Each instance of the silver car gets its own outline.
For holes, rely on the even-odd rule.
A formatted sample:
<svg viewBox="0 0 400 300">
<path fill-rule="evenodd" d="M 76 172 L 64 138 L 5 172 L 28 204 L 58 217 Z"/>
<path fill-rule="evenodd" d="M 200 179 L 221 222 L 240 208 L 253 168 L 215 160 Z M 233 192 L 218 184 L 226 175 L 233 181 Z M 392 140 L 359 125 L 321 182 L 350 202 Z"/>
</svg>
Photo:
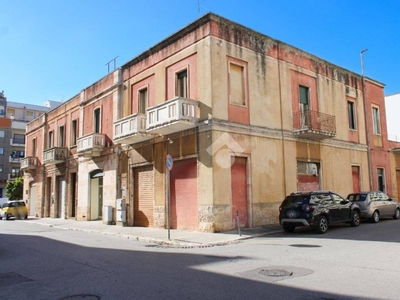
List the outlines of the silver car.
<svg viewBox="0 0 400 300">
<path fill-rule="evenodd" d="M 388 218 L 400 219 L 400 210 L 399 203 L 391 198 L 383 192 L 379 191 L 372 191 L 370 192 L 351 193 L 347 197 L 348 200 L 355 203 L 360 207 L 361 211 L 361 218 L 370 219 L 373 223 L 377 223 L 382 218 Z"/>
</svg>

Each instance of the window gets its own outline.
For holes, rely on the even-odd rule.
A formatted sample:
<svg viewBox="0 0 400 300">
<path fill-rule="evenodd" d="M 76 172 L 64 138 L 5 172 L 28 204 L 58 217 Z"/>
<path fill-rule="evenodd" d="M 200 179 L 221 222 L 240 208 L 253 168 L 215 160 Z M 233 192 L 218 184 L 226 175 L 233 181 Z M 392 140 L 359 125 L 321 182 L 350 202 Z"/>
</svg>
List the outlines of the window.
<svg viewBox="0 0 400 300">
<path fill-rule="evenodd" d="M 36 157 L 36 153 L 37 149 L 36 150 L 37 146 L 36 143 L 36 139 L 35 137 L 32 141 L 32 156 L 35 157 Z"/>
<path fill-rule="evenodd" d="M 0 130 L 0 138 L 4 138 L 5 134 L 5 131 L 4 130 Z"/>
<path fill-rule="evenodd" d="M 138 102 L 139 106 L 138 108 L 138 112 L 142 114 L 146 114 L 147 103 L 148 99 L 148 92 L 147 88 L 145 88 L 140 90 L 139 91 L 139 97 Z"/>
<path fill-rule="evenodd" d="M 334 200 L 335 203 L 337 204 L 341 204 L 342 201 L 344 201 L 344 199 L 338 195 L 334 194 L 332 194 L 332 196 Z"/>
<path fill-rule="evenodd" d="M 188 98 L 188 77 L 187 70 L 185 70 L 178 73 L 177 72 L 176 81 L 176 96 L 186 98 Z"/>
<path fill-rule="evenodd" d="M 377 168 L 377 172 L 378 186 L 378 190 L 382 192 L 385 192 L 385 182 L 384 169 L 382 168 Z"/>
<path fill-rule="evenodd" d="M 26 111 L 26 116 L 31 117 L 35 116 L 34 115 L 34 112 L 32 111 Z"/>
<path fill-rule="evenodd" d="M 101 128 L 100 127 L 101 121 L 100 116 L 101 118 L 100 113 L 100 108 L 98 108 L 94 110 L 94 132 L 96 133 L 100 133 Z"/>
<path fill-rule="evenodd" d="M 299 85 L 299 95 L 300 111 L 310 110 L 309 109 L 309 88 L 304 86 Z"/>
<path fill-rule="evenodd" d="M 25 157 L 25 153 L 24 151 L 20 151 L 14 150 L 13 152 L 12 150 L 11 157 L 14 159 L 18 159 L 23 158 Z"/>
<path fill-rule="evenodd" d="M 8 108 L 7 110 L 7 114 L 9 114 L 14 115 L 15 113 L 15 109 L 11 108 Z"/>
<path fill-rule="evenodd" d="M 23 144 L 24 146 L 25 142 L 25 135 L 21 134 L 14 134 L 13 139 L 13 144 Z"/>
<path fill-rule="evenodd" d="M 229 86 L 230 104 L 244 106 L 246 105 L 246 99 L 245 76 L 245 71 L 244 67 L 236 64 L 230 63 L 229 66 Z"/>
<path fill-rule="evenodd" d="M 381 131 L 380 125 L 380 121 L 379 108 L 375 107 L 372 107 L 373 119 L 373 133 L 379 135 L 380 135 Z"/>
<path fill-rule="evenodd" d="M 71 129 L 71 145 L 74 146 L 77 144 L 77 120 L 72 120 Z"/>
<path fill-rule="evenodd" d="M 19 169 L 21 168 L 13 167 L 11 171 L 11 178 L 17 178 L 22 176 L 23 174 L 21 170 Z"/>
<path fill-rule="evenodd" d="M 356 128 L 355 111 L 355 103 L 352 101 L 348 101 L 348 115 L 349 125 L 349 129 L 355 130 Z"/>
<path fill-rule="evenodd" d="M 58 143 L 59 147 L 64 147 L 65 145 L 65 128 L 64 126 L 60 126 L 59 129 L 59 136 Z"/>
<path fill-rule="evenodd" d="M 4 155 L 4 148 L 0 148 L 0 155 Z"/>
<path fill-rule="evenodd" d="M 50 131 L 48 135 L 48 148 L 52 148 L 54 144 L 53 143 L 53 131 Z"/>
</svg>

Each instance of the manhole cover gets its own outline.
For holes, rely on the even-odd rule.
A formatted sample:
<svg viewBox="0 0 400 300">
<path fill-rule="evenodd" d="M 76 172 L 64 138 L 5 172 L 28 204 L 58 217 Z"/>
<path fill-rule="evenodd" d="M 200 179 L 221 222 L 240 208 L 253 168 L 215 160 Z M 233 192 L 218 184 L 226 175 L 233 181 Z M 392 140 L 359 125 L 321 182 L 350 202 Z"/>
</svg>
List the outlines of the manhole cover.
<svg viewBox="0 0 400 300">
<path fill-rule="evenodd" d="M 73 295 L 64 297 L 59 299 L 60 300 L 97 300 L 102 299 L 99 296 L 95 295 L 83 294 L 79 294 L 81 295 Z"/>
<path fill-rule="evenodd" d="M 289 271 L 277 269 L 273 269 L 265 270 L 263 269 L 258 272 L 258 273 L 262 275 L 276 277 L 278 277 L 290 276 L 294 273 Z"/>
</svg>

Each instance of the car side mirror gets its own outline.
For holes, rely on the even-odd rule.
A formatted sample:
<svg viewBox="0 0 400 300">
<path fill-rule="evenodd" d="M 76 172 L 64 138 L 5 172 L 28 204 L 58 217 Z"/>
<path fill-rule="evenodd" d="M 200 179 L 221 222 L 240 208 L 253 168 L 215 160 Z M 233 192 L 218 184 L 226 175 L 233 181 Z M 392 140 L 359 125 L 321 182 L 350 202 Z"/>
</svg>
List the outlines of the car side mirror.
<svg viewBox="0 0 400 300">
<path fill-rule="evenodd" d="M 343 199 L 340 203 L 343 205 L 348 204 L 350 201 L 346 199 L 344 201 Z"/>
</svg>

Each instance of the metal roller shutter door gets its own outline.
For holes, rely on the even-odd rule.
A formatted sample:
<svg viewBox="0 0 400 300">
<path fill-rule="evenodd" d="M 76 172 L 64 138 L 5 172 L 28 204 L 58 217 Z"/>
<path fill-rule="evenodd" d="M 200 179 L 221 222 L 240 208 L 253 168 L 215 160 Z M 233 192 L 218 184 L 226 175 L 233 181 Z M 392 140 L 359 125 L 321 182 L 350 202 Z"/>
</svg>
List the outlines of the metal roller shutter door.
<svg viewBox="0 0 400 300">
<path fill-rule="evenodd" d="M 151 167 L 139 168 L 134 170 L 134 195 L 135 199 L 134 204 L 134 226 L 152 227 L 154 223 L 154 175 L 152 165 Z"/>
</svg>

